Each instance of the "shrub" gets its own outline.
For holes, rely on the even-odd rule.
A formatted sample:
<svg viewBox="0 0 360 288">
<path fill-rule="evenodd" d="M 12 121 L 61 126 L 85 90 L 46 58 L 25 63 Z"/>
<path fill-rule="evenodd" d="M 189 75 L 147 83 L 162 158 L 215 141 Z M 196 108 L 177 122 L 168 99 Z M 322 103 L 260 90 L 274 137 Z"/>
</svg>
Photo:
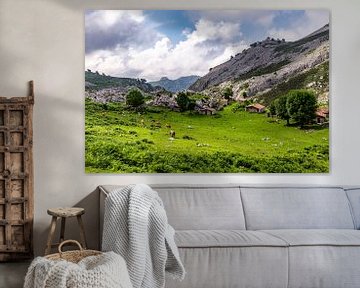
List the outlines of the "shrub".
<svg viewBox="0 0 360 288">
<path fill-rule="evenodd" d="M 276 115 L 280 118 L 287 121 L 287 125 L 289 125 L 289 121 L 290 117 L 287 108 L 287 94 L 276 99 L 274 102 L 275 107 Z"/>
<path fill-rule="evenodd" d="M 223 92 L 223 95 L 226 100 L 228 100 L 233 96 L 233 92 L 231 88 L 232 87 L 226 87 Z"/>
<path fill-rule="evenodd" d="M 179 107 L 182 112 L 189 110 L 193 110 L 195 107 L 195 100 L 189 98 L 187 94 L 182 92 L 178 93 L 178 94 L 176 98 L 176 101 Z"/>
<path fill-rule="evenodd" d="M 120 143 L 87 141 L 86 146 L 87 151 L 86 156 L 86 164 L 87 170 L 129 173 L 135 172 L 150 173 L 176 173 L 183 172 L 204 173 L 246 172 L 287 173 L 299 173 L 304 172 L 309 173 L 328 172 L 328 145 L 315 145 L 307 147 L 302 150 L 292 152 L 285 155 L 272 156 L 268 157 L 244 155 L 240 153 L 224 152 L 226 151 L 211 153 L 207 152 L 199 153 L 182 153 L 169 151 L 165 154 L 160 151 L 150 151 L 146 143 L 139 141 L 124 143 Z M 200 145 L 206 148 L 206 143 Z"/>
<path fill-rule="evenodd" d="M 315 114 L 317 106 L 317 100 L 315 95 L 312 91 L 306 90 L 293 90 L 288 93 L 286 106 L 288 114 L 291 118 L 293 120 L 297 123 L 302 127 L 306 124 L 311 122 L 315 118 Z"/>
<path fill-rule="evenodd" d="M 140 90 L 136 89 L 132 89 L 127 93 L 126 100 L 126 104 L 134 108 L 141 106 L 145 101 L 144 97 Z"/>
<path fill-rule="evenodd" d="M 140 141 L 144 142 L 142 143 L 153 144 L 155 143 L 151 140 L 147 140 L 149 139 L 145 138 Z"/>
<path fill-rule="evenodd" d="M 269 109 L 269 111 L 271 116 L 276 115 L 276 107 L 274 102 L 276 101 L 274 101 L 270 104 Z"/>
</svg>

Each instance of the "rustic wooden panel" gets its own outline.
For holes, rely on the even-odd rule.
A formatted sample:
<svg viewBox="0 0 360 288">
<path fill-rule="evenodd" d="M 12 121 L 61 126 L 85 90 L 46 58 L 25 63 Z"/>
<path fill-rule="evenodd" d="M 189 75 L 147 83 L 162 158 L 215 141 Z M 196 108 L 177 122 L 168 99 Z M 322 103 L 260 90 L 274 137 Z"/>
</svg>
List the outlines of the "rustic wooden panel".
<svg viewBox="0 0 360 288">
<path fill-rule="evenodd" d="M 17 153 L 10 153 L 10 169 L 11 173 L 15 173 L 13 174 L 24 172 L 24 157 L 23 153 L 19 152 L 15 152 Z"/>
<path fill-rule="evenodd" d="M 13 146 L 23 146 L 24 141 L 23 137 L 23 133 L 21 132 L 11 132 L 10 135 L 10 145 Z M 0 147 L 1 145 L 1 137 L 0 139 Z"/>
<path fill-rule="evenodd" d="M 0 180 L 0 198 L 5 198 L 5 180 Z"/>
<path fill-rule="evenodd" d="M 33 168 L 32 145 L 32 135 L 33 131 L 32 120 L 33 105 L 34 101 L 33 82 L 30 82 L 30 96 L 26 97 L 0 97 L 0 261 L 8 261 L 25 259 L 32 256 L 33 245 L 32 241 L 33 227 Z"/>
<path fill-rule="evenodd" d="M 21 110 L 10 110 L 9 113 L 9 126 L 23 126 L 24 122 L 23 121 L 23 111 Z"/>
<path fill-rule="evenodd" d="M 0 207 L 0 220 L 6 219 L 5 218 L 5 205 L 1 204 Z"/>
<path fill-rule="evenodd" d="M 24 245 L 25 243 L 24 238 L 24 226 L 20 225 L 22 226 L 18 225 L 20 226 L 12 226 L 12 230 L 11 231 L 12 235 L 12 239 L 13 239 L 12 243 L 14 246 L 19 245 Z"/>
<path fill-rule="evenodd" d="M 4 132 L 0 132 L 0 146 L 5 146 L 5 136 Z"/>
<path fill-rule="evenodd" d="M 24 218 L 24 205 L 22 204 L 12 204 L 10 210 L 11 217 L 10 220 L 23 220 Z"/>
<path fill-rule="evenodd" d="M 5 155 L 4 153 L 0 153 L 0 173 L 4 171 L 5 167 Z"/>
<path fill-rule="evenodd" d="M 20 179 L 15 179 L 17 180 L 11 180 L 11 189 L 12 197 L 19 198 L 24 197 L 24 180 Z"/>
<path fill-rule="evenodd" d="M 6 244 L 6 239 L 5 230 L 5 226 L 1 225 L 0 226 L 0 245 L 2 245 Z"/>
<path fill-rule="evenodd" d="M 5 122 L 4 119 L 4 110 L 0 110 L 0 126 L 3 126 Z"/>
</svg>

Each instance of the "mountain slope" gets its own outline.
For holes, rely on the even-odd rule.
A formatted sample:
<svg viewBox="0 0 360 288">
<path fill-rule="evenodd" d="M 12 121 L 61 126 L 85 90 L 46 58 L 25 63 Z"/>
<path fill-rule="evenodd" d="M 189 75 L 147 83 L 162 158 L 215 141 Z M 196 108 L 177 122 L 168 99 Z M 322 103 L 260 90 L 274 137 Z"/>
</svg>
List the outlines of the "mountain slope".
<svg viewBox="0 0 360 288">
<path fill-rule="evenodd" d="M 140 89 L 145 92 L 150 92 L 155 90 L 154 86 L 147 83 L 145 79 L 121 78 L 109 76 L 102 74 L 96 73 L 98 72 L 85 71 L 85 86 L 87 89 L 98 90 L 109 88 L 117 88 L 126 90 L 130 87 L 136 87 Z"/>
<path fill-rule="evenodd" d="M 265 91 L 282 82 L 288 79 L 315 67 L 316 66 L 323 63 L 329 59 L 329 25 L 326 25 L 303 38 L 293 42 L 270 38 L 251 44 L 250 47 L 237 54 L 228 61 L 210 69 L 209 73 L 197 80 L 189 89 L 196 91 L 201 91 L 225 83 L 230 83 L 243 82 L 248 80 L 246 84 L 247 88 L 246 93 L 247 96 L 252 96 Z M 239 99 L 242 95 L 237 95 Z"/>
<path fill-rule="evenodd" d="M 177 92 L 188 89 L 193 83 L 201 77 L 199 76 L 191 75 L 193 76 L 188 76 L 177 78 L 179 79 L 171 80 L 166 77 L 162 77 L 159 81 L 148 82 L 154 86 L 158 86 L 162 87 L 168 91 L 173 92 Z"/>
</svg>

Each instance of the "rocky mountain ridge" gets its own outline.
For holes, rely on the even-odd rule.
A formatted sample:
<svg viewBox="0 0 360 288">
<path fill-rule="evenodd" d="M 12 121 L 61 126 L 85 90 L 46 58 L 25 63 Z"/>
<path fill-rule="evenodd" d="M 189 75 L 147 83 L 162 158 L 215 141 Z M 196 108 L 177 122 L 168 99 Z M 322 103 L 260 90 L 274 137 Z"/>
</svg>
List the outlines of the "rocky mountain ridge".
<svg viewBox="0 0 360 288">
<path fill-rule="evenodd" d="M 147 82 L 145 79 L 123 78 L 110 76 L 103 73 L 101 74 L 98 72 L 92 72 L 90 69 L 85 72 L 85 88 L 88 90 L 95 90 L 108 89 L 112 88 L 118 90 L 118 92 L 127 91 L 130 87 L 135 87 L 145 92 L 151 92 L 159 89 L 159 87 L 155 87 Z"/>
<path fill-rule="evenodd" d="M 179 92 L 187 89 L 182 86 L 189 81 L 194 82 L 185 93 L 196 99 L 196 105 L 200 108 L 208 108 L 219 110 L 233 100 L 241 102 L 250 99 L 261 103 L 267 106 L 271 101 L 293 89 L 314 89 L 320 104 L 328 105 L 329 85 L 329 45 L 329 25 L 325 26 L 303 38 L 293 42 L 288 42 L 283 39 L 270 38 L 252 43 L 249 48 L 237 54 L 224 63 L 210 69 L 209 73 L 202 77 L 194 76 L 182 77 L 173 81 L 164 76 L 158 81 L 148 83 L 145 79 L 117 78 L 89 71 L 85 73 L 86 96 L 97 102 L 124 102 L 128 91 L 135 87 L 141 90 L 148 100 L 147 105 L 163 106 L 173 109 L 178 108 L 175 100 Z M 226 95 L 230 90 L 232 96 Z"/>
<path fill-rule="evenodd" d="M 181 91 L 186 90 L 194 83 L 200 78 L 200 76 L 192 75 L 190 76 L 186 76 L 182 77 L 172 80 L 166 77 L 162 77 L 159 81 L 148 82 L 152 85 L 155 86 L 159 86 L 167 90 L 168 91 L 176 93 L 177 92 Z"/>
<path fill-rule="evenodd" d="M 329 24 L 321 28 L 305 37 L 293 42 L 287 42 L 284 40 L 269 38 L 251 44 L 249 48 L 237 54 L 228 61 L 210 69 L 209 73 L 199 79 L 192 85 L 188 88 L 194 91 L 202 91 L 208 94 L 217 86 L 222 87 L 232 85 L 235 99 L 240 100 L 265 92 L 278 84 L 288 80 L 290 78 L 307 71 L 329 60 Z"/>
</svg>

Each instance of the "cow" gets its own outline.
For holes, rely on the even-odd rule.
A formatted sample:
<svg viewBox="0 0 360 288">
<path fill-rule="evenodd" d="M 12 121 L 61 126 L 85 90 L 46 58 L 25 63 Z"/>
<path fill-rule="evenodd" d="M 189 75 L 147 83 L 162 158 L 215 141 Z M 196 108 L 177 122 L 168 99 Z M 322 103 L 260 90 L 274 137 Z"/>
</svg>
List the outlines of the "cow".
<svg viewBox="0 0 360 288">
<path fill-rule="evenodd" d="M 170 130 L 170 137 L 175 138 L 175 131 L 174 130 Z"/>
</svg>

